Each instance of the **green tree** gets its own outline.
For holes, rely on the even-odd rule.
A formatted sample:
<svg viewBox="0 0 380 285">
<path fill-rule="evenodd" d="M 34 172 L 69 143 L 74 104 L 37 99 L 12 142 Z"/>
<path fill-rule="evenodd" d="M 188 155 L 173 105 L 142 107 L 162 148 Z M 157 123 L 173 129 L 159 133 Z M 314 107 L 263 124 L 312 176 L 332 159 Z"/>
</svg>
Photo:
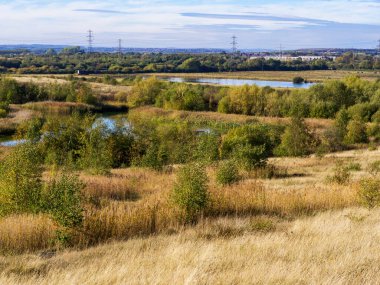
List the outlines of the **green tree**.
<svg viewBox="0 0 380 285">
<path fill-rule="evenodd" d="M 43 205 L 45 212 L 49 213 L 53 218 L 56 221 L 62 226 L 68 228 L 74 228 L 80 226 L 83 220 L 82 196 L 81 192 L 83 185 L 77 176 L 65 173 L 61 173 L 56 177 L 52 178 L 46 186 L 43 193 Z"/>
<path fill-rule="evenodd" d="M 231 129 L 222 139 L 222 143 L 220 151 L 222 159 L 236 159 L 242 166 L 248 170 L 252 168 L 265 165 L 268 158 L 272 153 L 274 147 L 269 128 L 265 125 L 255 124 L 256 125 L 243 126 Z"/>
<path fill-rule="evenodd" d="M 216 179 L 217 183 L 223 186 L 233 184 L 237 182 L 242 178 L 239 174 L 239 169 L 236 162 L 232 160 L 228 160 L 220 163 L 216 173 Z"/>
<path fill-rule="evenodd" d="M 35 146 L 30 143 L 26 143 L 16 147 L 6 159 L 0 164 L 0 215 L 3 214 L 22 212 L 37 213 L 40 209 L 41 204 L 42 178 L 42 171 L 43 173 L 41 154 L 36 146 Z"/>
<path fill-rule="evenodd" d="M 306 125 L 304 119 L 299 117 L 292 117 L 291 122 L 287 127 L 281 139 L 281 143 L 276 152 L 281 155 L 294 156 L 303 156 L 311 153 L 313 150 L 315 140 L 312 134 Z"/>
<path fill-rule="evenodd" d="M 344 142 L 347 144 L 366 143 L 368 142 L 368 139 L 366 131 L 366 124 L 362 121 L 359 119 L 354 119 L 349 122 L 349 123 L 347 127 L 347 133 L 344 138 Z"/>
<path fill-rule="evenodd" d="M 209 196 L 207 188 L 208 178 L 205 169 L 203 165 L 198 163 L 193 164 L 185 165 L 178 171 L 176 182 L 173 189 L 172 196 L 173 200 L 180 209 L 184 212 L 186 222 L 195 222 L 199 216 L 204 210 L 208 206 L 209 200 Z"/>
<path fill-rule="evenodd" d="M 89 130 L 84 133 L 81 138 L 81 147 L 79 150 L 79 158 L 78 163 L 81 168 L 86 170 L 94 174 L 108 174 L 112 166 L 112 154 L 111 149 L 108 143 L 107 138 L 109 136 L 108 129 L 102 122 L 96 122 L 94 126 Z"/>
<path fill-rule="evenodd" d="M 157 97 L 161 91 L 162 83 L 154 77 L 151 77 L 145 80 L 137 80 L 134 84 L 132 88 L 131 92 L 128 97 L 128 102 L 131 107 L 136 107 L 146 105 L 150 105 L 154 104 Z"/>
</svg>

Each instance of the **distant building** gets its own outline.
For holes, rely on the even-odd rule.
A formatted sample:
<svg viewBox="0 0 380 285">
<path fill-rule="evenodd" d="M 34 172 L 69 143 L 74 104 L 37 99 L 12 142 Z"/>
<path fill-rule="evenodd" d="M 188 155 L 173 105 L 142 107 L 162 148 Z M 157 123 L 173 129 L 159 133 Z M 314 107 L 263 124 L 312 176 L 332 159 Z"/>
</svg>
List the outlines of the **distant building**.
<svg viewBox="0 0 380 285">
<path fill-rule="evenodd" d="M 77 70 L 77 75 L 89 75 L 89 73 L 87 71 Z"/>
<path fill-rule="evenodd" d="M 251 60 L 256 59 L 264 58 L 266 60 L 270 60 L 289 61 L 302 60 L 300 61 L 308 62 L 316 60 L 334 60 L 337 58 L 336 57 L 316 56 L 298 56 L 296 57 L 288 55 L 283 55 L 285 56 L 254 56 L 250 57 Z"/>
</svg>

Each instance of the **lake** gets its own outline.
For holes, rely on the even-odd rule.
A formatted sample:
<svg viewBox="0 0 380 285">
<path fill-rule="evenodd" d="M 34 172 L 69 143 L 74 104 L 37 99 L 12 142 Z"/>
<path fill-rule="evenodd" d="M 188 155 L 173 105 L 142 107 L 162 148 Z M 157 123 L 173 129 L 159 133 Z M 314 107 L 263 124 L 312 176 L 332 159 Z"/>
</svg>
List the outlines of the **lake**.
<svg viewBox="0 0 380 285">
<path fill-rule="evenodd" d="M 245 79 L 223 78 L 208 78 L 174 77 L 159 77 L 159 79 L 168 81 L 172 82 L 183 83 L 192 83 L 209 84 L 213 84 L 225 86 L 233 86 L 252 85 L 256 85 L 262 87 L 268 86 L 274 88 L 303 88 L 305 89 L 310 87 L 316 83 L 304 83 L 296 84 L 292 82 L 282 81 L 269 81 L 261 80 Z"/>
</svg>

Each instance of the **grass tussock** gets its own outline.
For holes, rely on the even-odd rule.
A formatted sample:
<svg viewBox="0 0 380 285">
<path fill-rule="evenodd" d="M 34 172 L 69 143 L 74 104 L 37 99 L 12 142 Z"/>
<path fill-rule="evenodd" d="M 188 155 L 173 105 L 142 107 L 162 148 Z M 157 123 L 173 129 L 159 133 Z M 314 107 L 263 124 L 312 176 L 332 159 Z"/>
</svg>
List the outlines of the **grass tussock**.
<svg viewBox="0 0 380 285">
<path fill-rule="evenodd" d="M 52 221 L 48 217 L 40 215 L 39 216 L 31 215 L 23 215 L 19 216 L 11 216 L 0 220 L 0 253 L 11 253 L 32 252 L 47 249 L 53 246 L 52 241 L 54 240 L 56 227 Z"/>
<path fill-rule="evenodd" d="M 65 102 L 45 101 L 43 102 L 33 102 L 24 104 L 23 107 L 31 110 L 41 112 L 47 114 L 56 114 L 65 115 L 70 114 L 74 112 L 78 112 L 82 113 L 94 111 L 96 109 L 92 106 L 87 104 L 81 103 Z"/>
</svg>

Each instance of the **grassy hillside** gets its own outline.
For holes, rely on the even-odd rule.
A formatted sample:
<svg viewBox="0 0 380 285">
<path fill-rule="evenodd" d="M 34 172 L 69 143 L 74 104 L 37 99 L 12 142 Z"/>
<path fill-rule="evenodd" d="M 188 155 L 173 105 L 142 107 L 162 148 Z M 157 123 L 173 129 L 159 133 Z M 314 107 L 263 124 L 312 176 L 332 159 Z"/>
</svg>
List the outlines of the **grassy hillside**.
<svg viewBox="0 0 380 285">
<path fill-rule="evenodd" d="M 0 258 L 1 271 L 0 276 L 0 283 L 5 284 L 375 284 L 379 282 L 380 241 L 379 210 L 369 211 L 357 208 L 351 208 L 347 210 L 328 212 L 313 217 L 297 219 L 293 222 L 237 218 L 238 219 L 219 219 L 212 222 L 206 220 L 194 228 L 177 234 L 156 236 L 145 239 L 135 239 L 120 243 L 112 243 L 80 252 L 74 251 L 64 252 L 50 258 L 47 253 L 43 256 L 29 255 Z"/>
</svg>

